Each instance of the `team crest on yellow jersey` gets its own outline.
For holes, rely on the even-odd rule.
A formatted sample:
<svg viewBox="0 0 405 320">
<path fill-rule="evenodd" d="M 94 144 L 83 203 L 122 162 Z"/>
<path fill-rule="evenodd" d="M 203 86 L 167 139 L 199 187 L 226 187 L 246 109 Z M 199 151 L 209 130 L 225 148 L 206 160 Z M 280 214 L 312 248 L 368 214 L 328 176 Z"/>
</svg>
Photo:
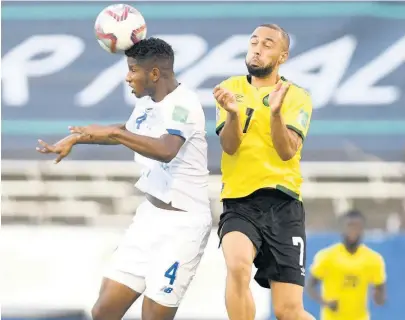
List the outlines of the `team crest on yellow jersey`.
<svg viewBox="0 0 405 320">
<path fill-rule="evenodd" d="M 269 107 L 268 98 L 269 100 L 269 95 L 267 95 L 263 98 L 262 102 L 264 106 Z"/>
</svg>

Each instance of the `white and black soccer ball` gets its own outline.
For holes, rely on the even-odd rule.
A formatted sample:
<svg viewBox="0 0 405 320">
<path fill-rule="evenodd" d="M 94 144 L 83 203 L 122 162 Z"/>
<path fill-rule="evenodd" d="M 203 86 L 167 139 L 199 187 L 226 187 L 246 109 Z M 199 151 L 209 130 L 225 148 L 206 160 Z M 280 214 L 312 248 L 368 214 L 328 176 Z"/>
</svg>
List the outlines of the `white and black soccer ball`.
<svg viewBox="0 0 405 320">
<path fill-rule="evenodd" d="M 146 38 L 147 30 L 145 20 L 141 13 L 136 9 L 126 4 L 115 4 L 107 7 L 100 12 L 95 22 L 95 27 L 94 27 L 97 40 L 101 47 L 109 53 L 122 53 L 138 42 Z"/>
</svg>

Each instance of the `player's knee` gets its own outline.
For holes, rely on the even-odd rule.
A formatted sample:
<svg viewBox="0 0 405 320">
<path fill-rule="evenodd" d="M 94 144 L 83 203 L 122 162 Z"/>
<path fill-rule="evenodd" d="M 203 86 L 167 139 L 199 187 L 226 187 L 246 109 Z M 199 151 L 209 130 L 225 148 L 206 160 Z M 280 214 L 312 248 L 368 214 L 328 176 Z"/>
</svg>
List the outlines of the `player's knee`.
<svg viewBox="0 0 405 320">
<path fill-rule="evenodd" d="M 249 284 L 251 277 L 251 273 L 252 269 L 253 259 L 255 255 L 255 250 L 253 245 L 249 238 L 245 235 L 239 232 L 232 232 L 225 235 L 223 239 L 222 245 L 226 264 L 228 277 L 240 284 Z"/>
<path fill-rule="evenodd" d="M 285 301 L 287 302 L 280 303 L 276 305 L 274 305 L 274 314 L 277 319 L 278 320 L 292 320 L 305 319 L 301 316 L 306 313 L 305 312 L 302 303 L 295 303 L 291 301 Z"/>
<path fill-rule="evenodd" d="M 244 257 L 243 255 L 239 254 L 236 255 L 228 258 L 226 262 L 228 276 L 232 278 L 235 281 L 241 284 L 249 284 L 251 277 L 252 263 L 248 257 Z"/>
<path fill-rule="evenodd" d="M 92 319 L 95 320 L 103 320 L 103 317 L 101 307 L 97 304 L 95 304 L 92 309 L 91 311 Z"/>
<path fill-rule="evenodd" d="M 94 320 L 119 320 L 119 317 L 116 319 L 115 318 L 108 310 L 101 305 L 97 303 L 93 306 L 91 313 L 92 315 L 92 319 Z"/>
</svg>

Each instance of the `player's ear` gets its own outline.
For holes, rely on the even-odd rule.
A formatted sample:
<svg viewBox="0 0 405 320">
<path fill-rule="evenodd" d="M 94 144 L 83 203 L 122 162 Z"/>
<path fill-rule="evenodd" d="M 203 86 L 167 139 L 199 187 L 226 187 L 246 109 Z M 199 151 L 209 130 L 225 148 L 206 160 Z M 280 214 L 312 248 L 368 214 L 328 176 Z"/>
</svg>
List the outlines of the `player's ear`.
<svg viewBox="0 0 405 320">
<path fill-rule="evenodd" d="M 154 69 L 153 67 L 150 73 L 150 78 L 153 83 L 155 83 L 159 80 L 160 76 L 160 70 L 158 68 L 154 67 Z"/>
<path fill-rule="evenodd" d="M 288 51 L 285 51 L 281 53 L 279 60 L 279 64 L 282 64 L 286 62 L 287 60 L 289 55 Z"/>
</svg>

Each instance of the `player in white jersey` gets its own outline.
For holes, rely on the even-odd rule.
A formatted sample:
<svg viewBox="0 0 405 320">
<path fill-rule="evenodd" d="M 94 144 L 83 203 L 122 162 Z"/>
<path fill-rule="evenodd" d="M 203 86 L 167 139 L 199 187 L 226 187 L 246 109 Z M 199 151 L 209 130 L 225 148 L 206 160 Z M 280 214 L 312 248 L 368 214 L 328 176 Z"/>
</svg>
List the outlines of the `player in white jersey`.
<svg viewBox="0 0 405 320">
<path fill-rule="evenodd" d="M 137 209 L 132 223 L 114 254 L 105 274 L 98 299 L 92 311 L 93 319 L 100 320 L 120 320 L 132 304 L 143 294 L 145 295 L 142 310 L 142 320 L 169 320 L 174 318 L 178 307 L 197 269 L 205 248 L 211 228 L 211 217 L 208 193 L 207 146 L 205 135 L 205 116 L 197 95 L 176 80 L 173 69 L 174 53 L 170 45 L 160 39 L 150 38 L 140 42 L 126 52 L 129 70 L 126 80 L 139 100 L 131 116 L 126 124 L 110 126 L 92 125 L 81 127 L 70 127 L 71 135 L 51 146 L 40 140 L 41 147 L 36 148 L 41 153 L 58 153 L 57 163 L 67 156 L 74 145 L 78 143 L 122 144 L 135 152 L 135 160 L 144 167 L 144 172 L 135 186 L 146 194 L 146 199 Z"/>
</svg>

